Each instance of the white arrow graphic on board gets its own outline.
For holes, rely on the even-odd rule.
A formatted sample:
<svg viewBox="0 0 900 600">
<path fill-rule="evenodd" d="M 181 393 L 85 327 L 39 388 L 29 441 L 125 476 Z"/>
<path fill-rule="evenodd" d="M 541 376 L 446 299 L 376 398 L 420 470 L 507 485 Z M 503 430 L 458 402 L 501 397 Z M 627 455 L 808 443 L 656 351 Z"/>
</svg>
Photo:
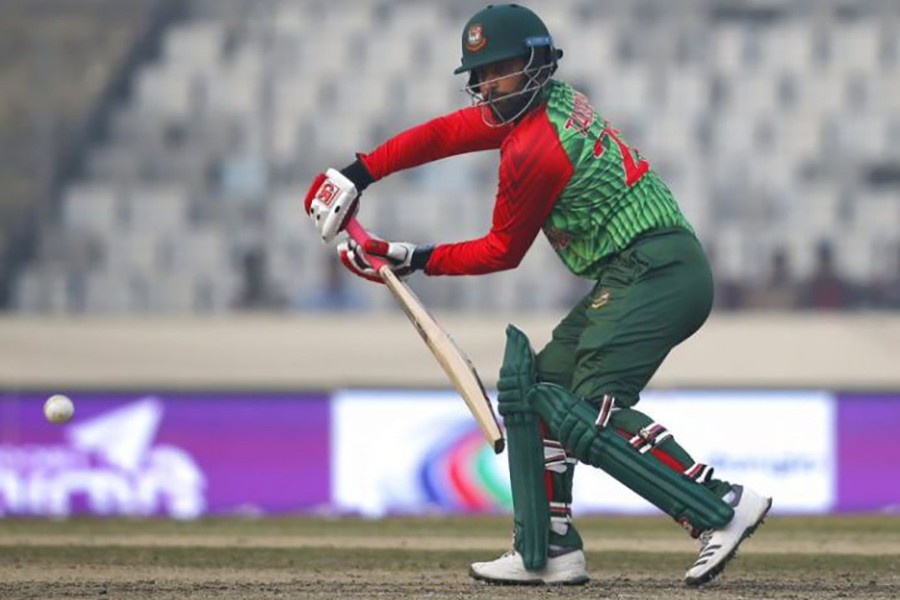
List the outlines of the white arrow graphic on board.
<svg viewBox="0 0 900 600">
<path fill-rule="evenodd" d="M 136 470 L 147 453 L 154 439 L 164 412 L 163 404 L 158 398 L 148 397 L 108 412 L 89 420 L 67 428 L 66 435 L 73 446 L 83 451 L 96 453 L 104 457 L 107 462 L 126 470 Z"/>
</svg>

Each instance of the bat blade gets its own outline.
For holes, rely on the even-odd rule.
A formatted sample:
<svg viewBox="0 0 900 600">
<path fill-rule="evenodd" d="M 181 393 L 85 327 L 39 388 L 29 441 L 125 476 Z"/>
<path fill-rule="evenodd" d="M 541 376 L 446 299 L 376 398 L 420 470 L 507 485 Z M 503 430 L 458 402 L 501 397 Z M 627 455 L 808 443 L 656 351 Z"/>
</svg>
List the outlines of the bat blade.
<svg viewBox="0 0 900 600">
<path fill-rule="evenodd" d="M 438 322 L 427 310 L 412 290 L 396 276 L 384 260 L 366 256 L 378 273 L 422 338 L 464 401 L 477 422 L 485 438 L 497 454 L 501 453 L 505 446 L 505 440 L 498 421 L 482 382 L 470 360 Z M 350 218 L 346 229 L 350 236 L 362 246 L 371 237 L 355 218 Z"/>
<path fill-rule="evenodd" d="M 467 405 L 480 427 L 484 436 L 498 455 L 505 448 L 505 441 L 497 419 L 482 382 L 470 360 L 438 322 L 427 310 L 412 290 L 396 277 L 389 267 L 385 266 L 378 270 L 386 284 L 448 377 Z"/>
</svg>

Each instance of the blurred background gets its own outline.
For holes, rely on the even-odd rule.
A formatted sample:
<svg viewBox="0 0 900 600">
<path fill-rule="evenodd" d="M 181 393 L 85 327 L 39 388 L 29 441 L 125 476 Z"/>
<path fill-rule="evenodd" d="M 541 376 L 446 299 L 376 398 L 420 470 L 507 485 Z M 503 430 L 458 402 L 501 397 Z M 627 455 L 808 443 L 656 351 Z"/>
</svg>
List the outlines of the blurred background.
<svg viewBox="0 0 900 600">
<path fill-rule="evenodd" d="M 209 513 L 492 511 L 509 509 L 504 460 L 486 456 L 463 406 L 385 290 L 345 273 L 302 214 L 302 198 L 314 175 L 330 166 L 339 168 L 408 126 L 467 105 L 463 77 L 454 77 L 462 25 L 484 2 L 392 0 L 4 0 L 0 6 L 0 503 L 0 514 L 161 514 L 186 518 Z M 583 91 L 668 182 L 711 257 L 718 285 L 714 313 L 706 328 L 673 354 L 652 383 L 644 407 L 724 473 L 775 493 L 777 510 L 802 512 L 894 510 L 900 503 L 900 350 L 900 5 L 894 0 L 533 1 L 527 4 L 542 17 L 565 54 L 557 75 Z M 539 348 L 555 323 L 591 285 L 568 274 L 541 236 L 517 270 L 481 278 L 412 278 L 411 285 L 471 356 L 489 387 L 495 383 L 508 321 L 524 327 Z M 365 191 L 360 221 L 383 236 L 418 242 L 450 242 L 482 236 L 489 228 L 499 157 L 481 152 L 397 174 Z M 585 510 L 641 512 L 641 504 L 605 480 L 586 477 L 577 501 Z M 69 393 L 76 402 L 76 421 L 60 429 L 42 422 L 40 403 L 51 392 Z M 448 475 L 453 465 L 471 477 L 466 485 Z"/>
</svg>

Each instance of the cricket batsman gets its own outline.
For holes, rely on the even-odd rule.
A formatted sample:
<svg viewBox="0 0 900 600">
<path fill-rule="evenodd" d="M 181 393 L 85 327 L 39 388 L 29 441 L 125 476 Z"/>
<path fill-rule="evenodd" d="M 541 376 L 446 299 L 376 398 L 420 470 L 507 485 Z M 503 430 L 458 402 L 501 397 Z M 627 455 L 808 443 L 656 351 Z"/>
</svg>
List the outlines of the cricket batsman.
<svg viewBox="0 0 900 600">
<path fill-rule="evenodd" d="M 361 247 L 351 239 L 337 246 L 343 263 L 357 275 L 380 282 L 366 256 L 383 257 L 401 278 L 419 270 L 430 276 L 485 274 L 517 267 L 541 230 L 565 265 L 576 276 L 596 282 L 591 292 L 574 306 L 553 331 L 551 340 L 536 356 L 525 334 L 510 325 L 498 386 L 498 405 L 507 433 L 510 477 L 514 504 L 514 548 L 496 560 L 471 564 L 474 579 L 507 584 L 581 584 L 588 581 L 582 541 L 571 517 L 573 471 L 578 462 L 600 468 L 681 524 L 700 544 L 699 556 L 683 576 L 686 585 L 703 585 L 718 576 L 743 542 L 763 521 L 773 500 L 743 486 L 714 478 L 713 467 L 696 461 L 662 424 L 635 408 L 642 390 L 670 351 L 704 324 L 712 306 L 713 280 L 704 251 L 666 184 L 580 92 L 553 76 L 562 57 L 542 19 L 522 5 L 490 5 L 470 18 L 462 33 L 462 61 L 455 74 L 466 74 L 473 105 L 402 132 L 341 170 L 329 169 L 315 178 L 304 203 L 324 242 L 332 241 L 358 209 L 359 194 L 369 185 L 395 172 L 461 153 L 500 149 L 499 182 L 490 231 L 481 238 L 457 243 L 421 245 L 373 239 Z"/>
</svg>

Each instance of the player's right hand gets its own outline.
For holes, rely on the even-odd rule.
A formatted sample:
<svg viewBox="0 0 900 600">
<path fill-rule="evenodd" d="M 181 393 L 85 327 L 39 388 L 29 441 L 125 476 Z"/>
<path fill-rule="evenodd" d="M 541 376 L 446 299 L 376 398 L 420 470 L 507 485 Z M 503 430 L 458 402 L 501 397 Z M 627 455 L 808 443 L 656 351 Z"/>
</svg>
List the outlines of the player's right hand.
<svg viewBox="0 0 900 600">
<path fill-rule="evenodd" d="M 424 269 L 433 250 L 434 245 L 418 245 L 407 242 L 389 242 L 376 237 L 372 237 L 364 242 L 363 247 L 352 237 L 338 245 L 338 250 L 341 261 L 351 272 L 370 281 L 383 282 L 378 272 L 372 265 L 367 255 L 384 261 L 389 269 L 400 279 L 404 279 L 414 272 Z"/>
<path fill-rule="evenodd" d="M 383 283 L 382 278 L 367 260 L 358 243 L 353 238 L 349 238 L 339 243 L 337 249 L 340 259 L 346 268 L 356 275 L 372 282 Z"/>
<path fill-rule="evenodd" d="M 349 219 L 358 211 L 358 201 L 359 193 L 353 182 L 340 172 L 330 167 L 326 172 L 317 175 L 307 193 L 305 200 L 305 210 L 312 220 L 324 243 L 330 243 L 339 232 L 343 230 Z"/>
</svg>

